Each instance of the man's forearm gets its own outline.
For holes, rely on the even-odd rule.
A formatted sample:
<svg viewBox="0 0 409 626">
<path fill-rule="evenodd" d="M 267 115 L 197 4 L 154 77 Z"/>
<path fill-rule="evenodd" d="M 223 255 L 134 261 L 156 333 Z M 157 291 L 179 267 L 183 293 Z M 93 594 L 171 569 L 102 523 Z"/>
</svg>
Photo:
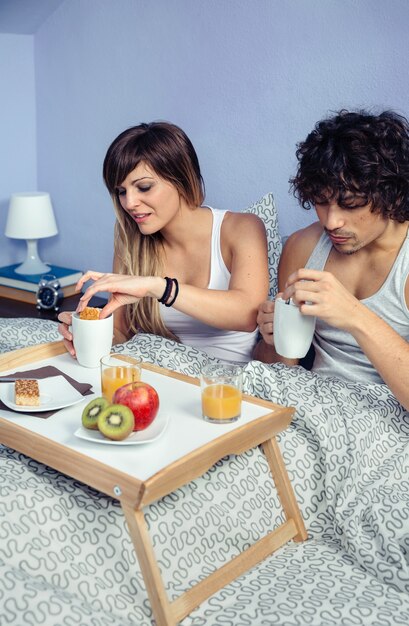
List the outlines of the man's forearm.
<svg viewBox="0 0 409 626">
<path fill-rule="evenodd" d="M 287 359 L 277 354 L 273 345 L 267 344 L 262 338 L 256 345 L 253 352 L 253 359 L 269 364 L 274 363 L 281 362 L 287 365 L 297 365 L 299 361 L 295 359 Z"/>
<path fill-rule="evenodd" d="M 367 357 L 391 391 L 406 410 L 409 410 L 409 389 L 408 385 L 409 375 L 409 343 L 394 330 L 387 322 L 365 307 L 361 317 L 356 316 L 356 327 L 352 329 L 352 334 Z"/>
</svg>

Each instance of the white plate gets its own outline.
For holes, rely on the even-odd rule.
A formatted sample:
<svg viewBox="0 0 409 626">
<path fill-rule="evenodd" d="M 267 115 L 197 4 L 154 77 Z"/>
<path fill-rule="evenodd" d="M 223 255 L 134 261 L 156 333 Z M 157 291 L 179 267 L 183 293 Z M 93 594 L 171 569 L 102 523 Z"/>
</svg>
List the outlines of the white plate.
<svg viewBox="0 0 409 626">
<path fill-rule="evenodd" d="M 126 439 L 118 441 L 111 440 L 107 438 L 98 430 L 87 429 L 81 426 L 74 434 L 78 438 L 97 443 L 112 445 L 132 445 L 149 443 L 155 440 L 161 436 L 165 430 L 168 424 L 169 418 L 168 414 L 159 412 L 159 413 L 151 425 L 144 430 L 132 432 Z"/>
<path fill-rule="evenodd" d="M 57 376 L 38 380 L 40 393 L 40 406 L 26 406 L 16 405 L 14 401 L 14 383 L 4 383 L 0 384 L 0 398 L 5 405 L 10 409 L 17 412 L 31 413 L 45 411 L 54 410 L 73 405 L 86 399 L 87 398 L 82 395 L 62 376 Z"/>
</svg>

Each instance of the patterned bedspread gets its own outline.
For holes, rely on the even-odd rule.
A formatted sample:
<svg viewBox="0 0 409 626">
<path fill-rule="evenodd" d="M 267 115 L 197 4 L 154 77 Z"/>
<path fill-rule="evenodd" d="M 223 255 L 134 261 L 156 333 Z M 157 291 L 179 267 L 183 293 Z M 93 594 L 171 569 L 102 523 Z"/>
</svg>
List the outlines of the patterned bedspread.
<svg viewBox="0 0 409 626">
<path fill-rule="evenodd" d="M 245 367 L 245 392 L 297 408 L 291 427 L 278 438 L 310 538 L 303 544 L 290 543 L 205 602 L 181 623 L 199 626 L 294 626 L 407 625 L 409 621 L 409 415 L 383 385 L 366 385 L 321 378 L 298 367 L 269 366 L 253 361 Z M 119 503 L 10 449 L 0 448 L 0 624 L 62 626 L 82 625 L 151 626 L 152 616 L 141 573 L 128 536 Z M 200 478 L 146 508 L 155 551 L 171 598 L 247 547 L 282 518 L 263 452 L 257 448 L 241 455 L 224 458 Z M 197 350 L 155 336 L 141 335 L 115 349 L 141 355 L 143 359 L 196 377 L 206 356 Z M 55 323 L 38 320 L 0 320 L 0 352 L 58 338 Z"/>
</svg>

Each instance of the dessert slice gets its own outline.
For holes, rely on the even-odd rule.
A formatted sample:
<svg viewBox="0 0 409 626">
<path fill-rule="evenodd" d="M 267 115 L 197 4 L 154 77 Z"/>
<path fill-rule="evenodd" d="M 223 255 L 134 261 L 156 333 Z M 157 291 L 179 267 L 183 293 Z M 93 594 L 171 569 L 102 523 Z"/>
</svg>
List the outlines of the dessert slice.
<svg viewBox="0 0 409 626">
<path fill-rule="evenodd" d="M 38 381 L 29 379 L 20 379 L 15 381 L 15 404 L 21 406 L 40 406 L 40 397 Z"/>
<path fill-rule="evenodd" d="M 101 309 L 100 308 L 90 307 L 86 307 L 79 315 L 80 319 L 89 320 L 98 320 L 99 318 L 100 313 Z"/>
</svg>

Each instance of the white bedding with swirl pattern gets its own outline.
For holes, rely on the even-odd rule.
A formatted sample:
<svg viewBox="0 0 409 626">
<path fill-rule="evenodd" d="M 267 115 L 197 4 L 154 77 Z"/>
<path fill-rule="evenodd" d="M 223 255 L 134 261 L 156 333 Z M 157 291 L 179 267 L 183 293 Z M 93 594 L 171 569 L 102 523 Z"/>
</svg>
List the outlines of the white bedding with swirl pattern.
<svg viewBox="0 0 409 626">
<path fill-rule="evenodd" d="M 280 444 L 310 538 L 303 544 L 290 543 L 200 606 L 181 623 L 202 626 L 294 626 L 407 625 L 409 621 L 409 416 L 383 385 L 346 384 L 335 379 L 322 379 L 300 368 L 269 366 L 253 361 L 246 367 L 245 388 L 248 393 L 297 407 L 292 425 L 280 438 Z M 107 626 L 151 626 L 152 617 L 142 578 L 118 503 L 99 493 L 7 448 L 0 449 L 0 624 L 18 626 Z M 154 548 L 171 598 L 176 596 L 188 585 L 249 545 L 275 523 L 281 515 L 262 451 L 255 449 L 245 454 L 224 459 L 200 478 L 147 508 Z M 196 376 L 205 356 L 196 350 L 155 336 L 142 335 L 115 349 L 138 353 L 144 360 Z M 38 320 L 0 320 L 0 351 L 57 339 L 56 323 Z"/>
</svg>

